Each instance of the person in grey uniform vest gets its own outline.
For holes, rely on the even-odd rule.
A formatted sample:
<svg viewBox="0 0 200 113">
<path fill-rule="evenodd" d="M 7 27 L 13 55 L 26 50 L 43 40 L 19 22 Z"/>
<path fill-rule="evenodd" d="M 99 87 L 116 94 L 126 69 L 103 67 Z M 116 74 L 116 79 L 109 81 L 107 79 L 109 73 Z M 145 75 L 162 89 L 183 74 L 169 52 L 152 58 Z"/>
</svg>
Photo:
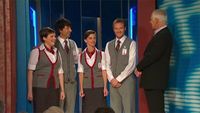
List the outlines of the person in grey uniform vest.
<svg viewBox="0 0 200 113">
<path fill-rule="evenodd" d="M 82 113 L 94 113 L 97 108 L 106 106 L 106 100 L 105 98 L 108 94 L 107 86 L 107 82 L 105 62 L 105 57 L 104 52 L 103 52 L 99 50 L 95 47 L 96 43 L 96 32 L 92 30 L 87 30 L 84 35 L 84 40 L 87 45 L 87 49 L 86 47 L 83 52 L 80 55 L 78 62 L 79 81 L 80 83 L 80 93 L 79 93 L 82 98 Z"/>
<path fill-rule="evenodd" d="M 107 42 L 105 51 L 106 57 L 106 65 L 108 77 L 108 79 L 110 83 L 110 104 L 113 109 L 114 109 L 115 113 L 134 113 L 135 111 L 135 81 L 133 73 L 134 67 L 135 69 L 136 59 L 136 42 L 128 38 L 125 34 L 126 27 L 125 25 L 125 21 L 122 19 L 116 18 L 113 22 L 113 30 L 116 36 L 114 40 Z"/>
<path fill-rule="evenodd" d="M 65 100 L 60 102 L 60 107 L 67 113 L 74 113 L 76 99 L 77 87 L 76 74 L 75 65 L 77 62 L 79 52 L 76 43 L 71 39 L 69 39 L 72 31 L 71 26 L 71 22 L 68 20 L 64 18 L 61 18 L 57 20 L 55 24 L 57 30 L 59 34 L 59 35 L 57 38 L 57 40 L 55 45 L 58 49 L 61 54 L 62 60 L 62 65 L 64 72 L 64 79 L 65 97 L 66 97 Z"/>
<path fill-rule="evenodd" d="M 51 106 L 59 106 L 59 95 L 61 100 L 64 100 L 65 96 L 64 93 L 63 72 L 62 66 L 61 63 L 61 58 L 59 53 L 55 47 L 54 46 L 56 40 L 55 35 L 55 31 L 48 27 L 46 27 L 40 30 L 40 37 L 42 44 L 32 50 L 30 56 L 28 67 L 28 95 L 27 97 L 29 101 L 33 101 L 33 109 L 34 113 L 42 113 L 48 108 Z M 62 90 L 59 90 L 59 86 L 60 88 Z"/>
</svg>

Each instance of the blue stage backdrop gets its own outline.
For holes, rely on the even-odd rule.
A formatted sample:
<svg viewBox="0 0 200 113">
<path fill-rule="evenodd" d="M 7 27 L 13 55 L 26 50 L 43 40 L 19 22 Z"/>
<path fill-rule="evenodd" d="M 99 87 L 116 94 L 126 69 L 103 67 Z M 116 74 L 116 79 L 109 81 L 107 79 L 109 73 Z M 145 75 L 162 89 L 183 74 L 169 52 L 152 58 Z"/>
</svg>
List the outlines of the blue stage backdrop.
<svg viewBox="0 0 200 113">
<path fill-rule="evenodd" d="M 174 41 L 173 50 L 171 58 L 171 74 L 169 84 L 169 89 L 166 91 L 165 96 L 166 101 L 165 106 L 166 112 L 173 113 L 189 113 L 200 112 L 200 0 L 158 0 L 157 3 L 158 7 L 167 11 L 168 17 L 168 24 L 173 34 Z"/>
</svg>

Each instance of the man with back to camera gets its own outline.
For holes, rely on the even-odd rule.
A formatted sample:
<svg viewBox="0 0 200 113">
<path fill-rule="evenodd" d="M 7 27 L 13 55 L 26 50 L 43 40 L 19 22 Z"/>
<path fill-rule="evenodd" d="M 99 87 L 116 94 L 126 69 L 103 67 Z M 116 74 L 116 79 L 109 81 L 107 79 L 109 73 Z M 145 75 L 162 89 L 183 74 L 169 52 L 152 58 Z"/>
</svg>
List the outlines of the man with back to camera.
<svg viewBox="0 0 200 113">
<path fill-rule="evenodd" d="M 168 83 L 169 75 L 169 64 L 171 51 L 172 45 L 172 36 L 167 26 L 167 16 L 165 11 L 158 9 L 154 11 L 153 11 L 150 22 L 154 31 L 154 33 L 153 37 L 149 43 L 148 44 L 144 52 L 144 56 L 142 60 L 140 61 L 136 67 L 135 72 L 136 76 L 139 77 L 141 76 L 141 82 L 140 80 L 141 85 L 144 89 L 147 100 L 148 106 L 150 113 L 164 113 L 164 91 L 166 88 Z"/>
</svg>

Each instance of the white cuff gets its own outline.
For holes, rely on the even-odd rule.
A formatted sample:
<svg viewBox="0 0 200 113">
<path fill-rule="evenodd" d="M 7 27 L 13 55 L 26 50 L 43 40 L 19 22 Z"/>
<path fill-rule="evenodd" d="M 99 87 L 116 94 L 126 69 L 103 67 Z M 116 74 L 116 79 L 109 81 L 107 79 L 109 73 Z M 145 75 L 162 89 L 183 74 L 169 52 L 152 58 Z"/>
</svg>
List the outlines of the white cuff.
<svg viewBox="0 0 200 113">
<path fill-rule="evenodd" d="M 28 64 L 28 69 L 31 70 L 35 70 L 36 69 L 36 65 L 34 65 Z"/>
<path fill-rule="evenodd" d="M 119 76 L 115 79 L 119 82 L 122 82 L 124 80 Z"/>
<path fill-rule="evenodd" d="M 108 76 L 108 80 L 110 83 L 113 78 L 114 80 L 114 77 L 112 76 Z"/>
</svg>

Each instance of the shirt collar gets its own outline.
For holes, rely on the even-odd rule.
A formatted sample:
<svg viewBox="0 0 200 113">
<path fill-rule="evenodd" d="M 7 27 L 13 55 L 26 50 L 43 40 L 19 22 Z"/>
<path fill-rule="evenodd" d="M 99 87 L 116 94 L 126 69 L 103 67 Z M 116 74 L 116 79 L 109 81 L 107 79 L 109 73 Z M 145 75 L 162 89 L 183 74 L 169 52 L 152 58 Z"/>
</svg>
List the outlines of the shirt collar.
<svg viewBox="0 0 200 113">
<path fill-rule="evenodd" d="M 56 52 L 54 51 L 52 46 L 50 49 L 44 44 L 45 49 L 49 52 L 53 54 Z"/>
<path fill-rule="evenodd" d="M 91 52 L 88 51 L 88 49 L 86 49 L 86 52 L 90 58 L 93 56 L 96 51 L 96 49 L 95 49 Z"/>
<path fill-rule="evenodd" d="M 87 51 L 87 47 L 82 51 L 85 52 Z M 99 51 L 98 50 L 95 46 L 95 51 Z"/>
<path fill-rule="evenodd" d="M 116 37 L 116 39 L 115 43 L 117 43 L 117 40 L 120 40 L 121 44 L 124 42 L 127 37 L 125 34 L 123 37 L 119 39 Z"/>
<path fill-rule="evenodd" d="M 167 27 L 167 25 L 165 25 L 159 28 L 154 31 L 154 35 L 163 29 Z"/>
<path fill-rule="evenodd" d="M 42 43 L 39 47 L 40 50 L 46 50 L 44 43 Z M 53 47 L 53 51 L 56 52 L 57 50 L 57 48 Z"/>
<path fill-rule="evenodd" d="M 93 54 L 89 54 L 87 51 L 87 47 L 82 51 L 87 54 L 88 57 L 89 55 L 90 59 L 98 50 L 95 46 L 95 50 L 91 53 Z"/>
<path fill-rule="evenodd" d="M 62 45 L 64 43 L 65 39 L 61 38 L 62 37 L 58 36 L 58 39 Z M 68 37 L 66 40 L 69 41 Z"/>
</svg>

